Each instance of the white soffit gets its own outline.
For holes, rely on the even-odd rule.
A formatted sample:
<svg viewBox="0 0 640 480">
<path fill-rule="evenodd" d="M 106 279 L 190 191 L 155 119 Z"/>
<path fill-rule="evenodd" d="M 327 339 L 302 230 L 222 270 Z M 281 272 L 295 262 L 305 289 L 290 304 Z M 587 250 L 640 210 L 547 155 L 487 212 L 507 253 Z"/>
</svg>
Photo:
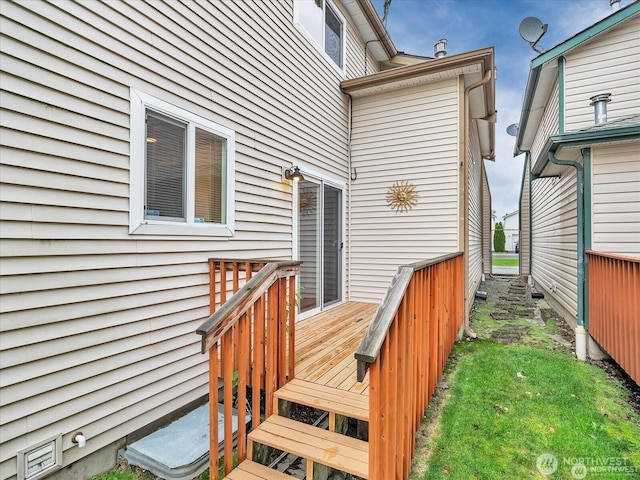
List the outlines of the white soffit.
<svg viewBox="0 0 640 480">
<path fill-rule="evenodd" d="M 360 89 L 354 90 L 350 92 L 353 97 L 361 97 L 376 94 L 383 93 L 394 90 L 416 86 L 456 77 L 462 75 L 480 72 L 482 67 L 481 63 L 474 64 L 458 68 L 413 77 L 404 79 L 400 79 L 377 85 Z"/>
<path fill-rule="evenodd" d="M 531 106 L 521 144 L 520 149 L 524 151 L 530 150 L 537 131 L 539 127 L 552 90 L 557 80 L 557 62 L 551 62 L 542 67 Z"/>
<path fill-rule="evenodd" d="M 359 32 L 364 42 L 372 41 L 367 46 L 367 51 L 372 53 L 376 59 L 381 62 L 388 61 L 389 58 L 381 42 L 376 40 L 380 40 L 371 26 L 367 18 L 362 11 L 357 1 L 358 0 L 340 0 L 345 9 L 348 13 Z"/>
</svg>

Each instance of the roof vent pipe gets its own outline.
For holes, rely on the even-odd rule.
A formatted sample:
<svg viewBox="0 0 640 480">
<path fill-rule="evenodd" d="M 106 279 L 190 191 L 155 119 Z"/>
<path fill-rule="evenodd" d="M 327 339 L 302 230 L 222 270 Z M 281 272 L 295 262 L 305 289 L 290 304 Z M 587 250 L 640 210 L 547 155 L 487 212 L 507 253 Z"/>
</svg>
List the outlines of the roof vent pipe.
<svg viewBox="0 0 640 480">
<path fill-rule="evenodd" d="M 436 58 L 440 58 L 446 56 L 447 52 L 446 53 L 447 40 L 445 39 L 440 39 L 434 46 L 434 55 Z"/>
<path fill-rule="evenodd" d="M 607 123 L 607 104 L 611 101 L 610 97 L 612 93 L 605 93 L 597 95 L 590 97 L 591 102 L 590 105 L 594 106 L 595 122 L 596 125 L 601 125 Z"/>
<path fill-rule="evenodd" d="M 609 0 L 611 11 L 614 12 L 618 11 L 620 7 L 620 0 Z"/>
</svg>

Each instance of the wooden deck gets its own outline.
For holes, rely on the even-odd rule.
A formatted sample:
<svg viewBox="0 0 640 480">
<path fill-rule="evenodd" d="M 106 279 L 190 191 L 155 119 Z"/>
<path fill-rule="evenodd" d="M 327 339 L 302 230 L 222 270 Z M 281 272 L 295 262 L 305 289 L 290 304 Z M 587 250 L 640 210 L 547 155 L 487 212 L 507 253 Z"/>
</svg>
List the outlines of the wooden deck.
<svg viewBox="0 0 640 480">
<path fill-rule="evenodd" d="M 356 367 L 357 363 L 354 357 L 354 353 L 379 305 L 359 302 L 348 302 L 306 319 L 296 324 L 296 344 L 295 377 L 310 382 L 356 393 L 368 395 L 369 385 L 368 374 L 362 383 L 357 382 Z"/>
</svg>

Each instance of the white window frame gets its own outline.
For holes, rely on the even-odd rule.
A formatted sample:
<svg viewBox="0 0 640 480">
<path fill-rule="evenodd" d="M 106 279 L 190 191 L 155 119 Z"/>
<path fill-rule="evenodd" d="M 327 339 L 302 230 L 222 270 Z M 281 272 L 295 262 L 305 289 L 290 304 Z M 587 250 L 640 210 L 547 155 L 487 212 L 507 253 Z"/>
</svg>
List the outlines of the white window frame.
<svg viewBox="0 0 640 480">
<path fill-rule="evenodd" d="M 130 162 L 130 221 L 129 234 L 166 235 L 188 235 L 229 237 L 234 235 L 235 213 L 235 135 L 234 131 L 169 103 L 131 88 Z M 145 217 L 144 207 L 145 199 L 146 128 L 145 123 L 147 108 L 186 123 L 188 132 L 185 176 L 186 180 L 186 198 L 187 204 L 185 221 L 153 220 Z M 195 131 L 196 127 L 210 132 L 226 140 L 226 146 L 224 200 L 226 207 L 225 214 L 226 223 L 205 223 L 195 222 Z"/>
<path fill-rule="evenodd" d="M 345 19 L 340 11 L 332 1 L 324 0 L 323 5 L 323 14 L 322 44 L 318 44 L 317 40 L 309 33 L 299 19 L 299 2 L 304 1 L 315 1 L 313 0 L 294 0 L 294 25 L 299 32 L 312 44 L 340 75 L 344 77 L 346 74 L 346 34 L 347 24 Z M 342 66 L 337 65 L 334 61 L 325 51 L 324 45 L 325 39 L 325 30 L 326 26 L 325 22 L 326 16 L 325 10 L 328 4 L 331 9 L 339 19 L 342 25 L 341 47 L 342 59 Z"/>
</svg>

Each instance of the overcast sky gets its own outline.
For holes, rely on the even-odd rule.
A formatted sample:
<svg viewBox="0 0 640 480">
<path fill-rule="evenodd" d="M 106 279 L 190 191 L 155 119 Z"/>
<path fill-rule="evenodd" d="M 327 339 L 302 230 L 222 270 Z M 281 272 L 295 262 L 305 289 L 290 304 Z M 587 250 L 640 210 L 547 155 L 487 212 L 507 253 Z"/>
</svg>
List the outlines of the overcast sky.
<svg viewBox="0 0 640 480">
<path fill-rule="evenodd" d="M 519 35 L 518 27 L 522 19 L 533 16 L 548 24 L 548 31 L 538 44 L 546 51 L 612 13 L 608 0 L 392 0 L 386 25 L 392 40 L 397 49 L 408 54 L 433 56 L 433 46 L 441 38 L 448 39 L 447 51 L 449 55 L 494 45 L 498 74 L 496 100 L 498 119 L 496 126 L 496 162 L 486 162 L 492 197 L 492 205 L 499 221 L 508 213 L 517 210 L 524 156 L 513 158 L 514 138 L 506 135 L 506 127 L 519 121 L 521 106 L 531 60 L 538 55 Z M 372 0 L 381 18 L 384 0 Z M 620 0 L 621 8 L 630 4 L 634 0 Z"/>
</svg>

